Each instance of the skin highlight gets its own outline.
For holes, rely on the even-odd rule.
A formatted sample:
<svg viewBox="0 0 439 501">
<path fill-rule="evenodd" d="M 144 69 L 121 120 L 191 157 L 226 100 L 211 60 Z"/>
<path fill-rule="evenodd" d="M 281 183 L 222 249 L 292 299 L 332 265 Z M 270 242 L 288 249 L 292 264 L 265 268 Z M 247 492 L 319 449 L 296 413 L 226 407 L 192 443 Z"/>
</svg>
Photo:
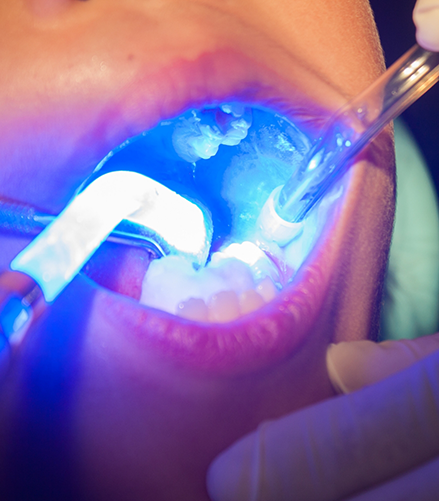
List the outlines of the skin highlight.
<svg viewBox="0 0 439 501">
<path fill-rule="evenodd" d="M 228 326 L 210 327 L 175 319 L 166 314 L 141 308 L 131 300 L 97 287 L 87 277 L 79 276 L 26 337 L 0 393 L 4 405 L 0 413 L 0 478 L 11 500 L 19 491 L 53 493 L 78 499 L 208 499 L 204 484 L 208 465 L 219 452 L 266 419 L 274 418 L 333 395 L 325 367 L 326 346 L 333 341 L 373 338 L 377 335 L 382 286 L 393 219 L 394 175 L 392 133 L 389 127 L 359 156 L 347 180 L 342 205 L 293 284 L 276 301 Z M 253 0 L 247 2 L 193 1 L 143 2 L 139 1 L 39 2 L 35 0 L 0 6 L 1 62 L 5 83 L 0 90 L 2 151 L 4 159 L 0 171 L 0 196 L 32 204 L 48 212 L 57 213 L 100 159 L 122 141 L 194 105 L 224 101 L 233 96 L 283 112 L 314 137 L 327 116 L 348 98 L 363 90 L 383 69 L 382 56 L 368 3 L 360 0 L 308 2 L 304 0 L 268 2 Z M 3 269 L 28 240 L 1 233 L 0 263 Z M 27 472 L 27 481 L 19 487 L 18 472 Z M 59 480 L 50 492 L 50 478 L 56 473 Z M 121 262 L 139 258 L 122 255 Z"/>
</svg>

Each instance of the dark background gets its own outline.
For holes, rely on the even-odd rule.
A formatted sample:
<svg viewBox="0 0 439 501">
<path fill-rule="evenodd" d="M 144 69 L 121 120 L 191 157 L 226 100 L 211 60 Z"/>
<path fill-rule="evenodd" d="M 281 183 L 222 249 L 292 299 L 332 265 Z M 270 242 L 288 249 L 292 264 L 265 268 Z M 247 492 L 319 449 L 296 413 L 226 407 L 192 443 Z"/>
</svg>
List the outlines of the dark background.
<svg viewBox="0 0 439 501">
<path fill-rule="evenodd" d="M 412 19 L 412 12 L 416 0 L 370 0 L 375 17 L 384 51 L 387 67 L 391 64 L 415 43 L 415 29 Z M 428 165 L 436 187 L 436 191 L 439 192 L 439 82 L 408 109 L 403 113 L 402 117 L 411 130 L 417 142 L 423 153 Z"/>
</svg>

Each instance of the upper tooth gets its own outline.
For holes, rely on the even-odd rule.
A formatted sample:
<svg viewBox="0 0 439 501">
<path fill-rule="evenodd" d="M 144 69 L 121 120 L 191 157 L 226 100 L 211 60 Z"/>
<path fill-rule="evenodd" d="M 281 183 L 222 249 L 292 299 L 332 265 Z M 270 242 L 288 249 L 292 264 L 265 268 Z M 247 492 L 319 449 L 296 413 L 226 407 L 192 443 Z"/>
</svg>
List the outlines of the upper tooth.
<svg viewBox="0 0 439 501">
<path fill-rule="evenodd" d="M 221 121 L 221 127 L 218 123 L 215 118 L 216 113 L 214 111 L 202 113 L 192 110 L 191 115 L 182 118 L 178 121 L 173 133 L 172 140 L 175 151 L 182 158 L 191 163 L 198 161 L 201 158 L 206 160 L 216 155 L 221 144 L 232 146 L 236 146 L 246 137 L 252 122 L 251 117 L 251 113 L 242 106 L 226 105 L 223 111 L 225 120 Z"/>
</svg>

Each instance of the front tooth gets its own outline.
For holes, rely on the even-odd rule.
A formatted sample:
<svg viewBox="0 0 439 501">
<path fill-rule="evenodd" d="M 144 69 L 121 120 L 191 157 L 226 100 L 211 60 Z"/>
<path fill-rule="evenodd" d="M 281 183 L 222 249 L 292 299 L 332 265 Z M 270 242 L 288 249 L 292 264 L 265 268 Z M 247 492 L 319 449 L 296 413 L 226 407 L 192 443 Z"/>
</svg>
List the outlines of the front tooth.
<svg viewBox="0 0 439 501">
<path fill-rule="evenodd" d="M 267 276 L 258 284 L 256 288 L 256 292 L 263 298 L 266 303 L 270 302 L 276 296 L 277 292 L 277 290 L 271 279 Z"/>
<path fill-rule="evenodd" d="M 235 291 L 229 290 L 231 291 L 222 291 L 215 294 L 209 299 L 208 305 L 209 313 L 208 317 L 209 321 L 222 323 L 234 320 L 240 316 L 239 300 Z"/>
<path fill-rule="evenodd" d="M 263 306 L 265 302 L 262 296 L 257 292 L 253 289 L 249 289 L 240 295 L 239 300 L 240 309 L 241 315 L 244 315 L 252 312 Z"/>
<path fill-rule="evenodd" d="M 177 315 L 186 319 L 195 321 L 206 322 L 208 321 L 209 312 L 208 308 L 203 299 L 199 298 L 191 298 L 187 300 L 180 303 L 177 308 Z"/>
</svg>

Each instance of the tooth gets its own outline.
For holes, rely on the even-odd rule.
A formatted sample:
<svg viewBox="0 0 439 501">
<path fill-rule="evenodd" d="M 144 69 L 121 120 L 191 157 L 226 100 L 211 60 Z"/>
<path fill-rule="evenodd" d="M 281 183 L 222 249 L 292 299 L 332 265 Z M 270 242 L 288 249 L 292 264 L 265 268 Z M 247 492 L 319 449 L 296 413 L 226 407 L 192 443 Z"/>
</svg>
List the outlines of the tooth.
<svg viewBox="0 0 439 501">
<path fill-rule="evenodd" d="M 209 321 L 214 322 L 228 322 L 240 317 L 239 299 L 235 291 L 221 291 L 211 297 L 208 303 L 209 315 Z"/>
<path fill-rule="evenodd" d="M 197 277 L 196 273 L 189 262 L 183 258 L 175 256 L 167 256 L 166 258 L 158 259 L 151 262 L 143 280 L 140 303 L 151 307 L 156 308 L 172 313 L 175 311 L 179 303 L 186 300 L 190 297 L 198 297 Z"/>
<path fill-rule="evenodd" d="M 244 315 L 252 312 L 263 306 L 265 302 L 262 296 L 257 292 L 253 289 L 249 289 L 240 295 L 239 299 L 239 303 L 241 315 Z"/>
<path fill-rule="evenodd" d="M 279 278 L 279 273 L 274 264 L 258 246 L 249 241 L 243 241 L 245 242 L 231 244 L 224 248 L 220 251 L 213 254 L 211 260 L 211 265 L 221 265 L 222 260 L 226 262 L 232 258 L 235 258 L 249 266 L 249 269 L 253 277 L 256 281 L 268 275 L 274 281 Z"/>
<path fill-rule="evenodd" d="M 240 105 L 226 105 L 222 111 L 223 119 L 218 123 L 215 110 L 208 112 L 201 112 L 198 110 L 192 110 L 190 116 L 186 116 L 177 121 L 176 125 L 173 132 L 172 141 L 176 153 L 182 158 L 190 163 L 195 162 L 201 158 L 207 160 L 216 155 L 221 144 L 229 146 L 236 146 L 245 138 L 252 123 L 252 116 L 250 110 Z"/>
<path fill-rule="evenodd" d="M 242 103 L 236 102 L 232 102 L 234 103 L 226 103 L 220 106 L 221 110 L 225 113 L 227 114 L 231 114 L 235 117 L 241 117 L 245 112 L 245 107 Z"/>
<path fill-rule="evenodd" d="M 252 274 L 247 264 L 244 263 L 240 260 L 233 257 L 224 256 L 220 252 L 212 255 L 210 266 L 211 270 L 215 270 L 216 275 L 222 278 L 229 288 L 240 293 L 245 291 L 254 287 L 254 282 Z"/>
<path fill-rule="evenodd" d="M 277 290 L 271 279 L 267 276 L 257 285 L 256 290 L 259 295 L 263 298 L 266 303 L 270 302 L 276 296 L 277 292 Z"/>
<path fill-rule="evenodd" d="M 195 321 L 206 322 L 208 321 L 209 312 L 208 308 L 203 299 L 199 298 L 191 298 L 186 301 L 180 303 L 177 308 L 177 315 L 184 318 Z"/>
</svg>

